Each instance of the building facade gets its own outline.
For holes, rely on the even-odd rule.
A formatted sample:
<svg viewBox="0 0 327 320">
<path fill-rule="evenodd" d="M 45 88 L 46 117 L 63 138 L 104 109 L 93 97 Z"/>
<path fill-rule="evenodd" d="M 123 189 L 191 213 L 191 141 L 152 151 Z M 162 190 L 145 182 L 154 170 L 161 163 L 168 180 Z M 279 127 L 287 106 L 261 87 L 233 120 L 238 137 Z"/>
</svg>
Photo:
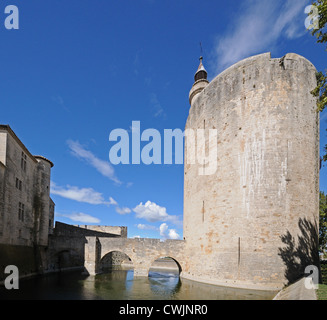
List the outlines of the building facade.
<svg viewBox="0 0 327 320">
<path fill-rule="evenodd" d="M 25 246 L 48 246 L 48 235 L 52 233 L 54 221 L 54 203 L 50 197 L 50 180 L 51 170 L 53 163 L 49 160 L 41 156 L 33 156 L 24 145 L 8 125 L 0 125 L 0 243 L 3 244 Z"/>
</svg>

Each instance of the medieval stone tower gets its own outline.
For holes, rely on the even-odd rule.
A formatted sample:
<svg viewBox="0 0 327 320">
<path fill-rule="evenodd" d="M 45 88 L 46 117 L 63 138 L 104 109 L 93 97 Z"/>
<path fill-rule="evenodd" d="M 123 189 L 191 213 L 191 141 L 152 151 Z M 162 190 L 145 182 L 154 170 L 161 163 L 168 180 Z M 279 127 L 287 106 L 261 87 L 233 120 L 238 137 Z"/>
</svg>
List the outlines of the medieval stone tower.
<svg viewBox="0 0 327 320">
<path fill-rule="evenodd" d="M 319 115 L 316 109 L 316 101 L 310 92 L 316 85 L 316 69 L 308 60 L 296 54 L 288 54 L 280 59 L 272 59 L 269 52 L 243 60 L 224 71 L 209 83 L 201 60 L 189 98 L 191 106 L 185 129 L 217 129 L 217 169 L 213 174 L 199 175 L 199 164 L 184 163 L 184 217 L 185 261 L 182 277 L 205 282 L 239 287 L 273 289 L 279 288 L 303 275 L 306 265 L 317 264 L 317 253 L 319 210 Z M 208 144 L 205 151 L 210 152 Z"/>
</svg>

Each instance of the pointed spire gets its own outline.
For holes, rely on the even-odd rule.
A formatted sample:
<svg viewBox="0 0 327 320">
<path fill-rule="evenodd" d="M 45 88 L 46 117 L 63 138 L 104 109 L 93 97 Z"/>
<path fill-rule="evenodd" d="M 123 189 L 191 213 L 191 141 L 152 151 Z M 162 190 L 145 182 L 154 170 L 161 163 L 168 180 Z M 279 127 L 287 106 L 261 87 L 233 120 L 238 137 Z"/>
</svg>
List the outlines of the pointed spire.
<svg viewBox="0 0 327 320">
<path fill-rule="evenodd" d="M 202 61 L 203 61 L 203 57 L 201 55 L 200 60 L 200 64 L 197 71 L 194 76 L 194 79 L 195 81 L 190 91 L 189 96 L 189 101 L 192 106 L 192 101 L 194 97 L 204 89 L 209 83 L 209 82 L 207 79 L 207 72 L 204 67 Z"/>
<path fill-rule="evenodd" d="M 203 62 L 203 57 L 201 56 L 199 60 L 200 60 L 200 62 L 197 72 L 195 73 L 194 80 L 197 81 L 203 79 L 207 80 L 207 72 L 203 65 L 202 60 Z"/>
</svg>

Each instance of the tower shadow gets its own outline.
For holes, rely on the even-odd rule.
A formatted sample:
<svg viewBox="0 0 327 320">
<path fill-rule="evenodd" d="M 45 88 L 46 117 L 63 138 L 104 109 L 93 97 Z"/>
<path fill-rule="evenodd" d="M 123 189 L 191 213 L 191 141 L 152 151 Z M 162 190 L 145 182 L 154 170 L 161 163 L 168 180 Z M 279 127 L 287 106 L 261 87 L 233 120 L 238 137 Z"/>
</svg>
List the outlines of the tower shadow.
<svg viewBox="0 0 327 320">
<path fill-rule="evenodd" d="M 285 273 L 285 277 L 290 285 L 303 277 L 309 275 L 305 273 L 305 268 L 308 266 L 313 265 L 317 267 L 319 271 L 319 281 L 321 278 L 320 274 L 319 251 L 318 252 L 319 244 L 319 228 L 315 220 L 314 224 L 310 220 L 299 218 L 298 225 L 300 232 L 297 236 L 297 239 L 288 231 L 280 237 L 285 246 L 278 249 L 278 254 L 281 258 L 286 266 Z"/>
</svg>

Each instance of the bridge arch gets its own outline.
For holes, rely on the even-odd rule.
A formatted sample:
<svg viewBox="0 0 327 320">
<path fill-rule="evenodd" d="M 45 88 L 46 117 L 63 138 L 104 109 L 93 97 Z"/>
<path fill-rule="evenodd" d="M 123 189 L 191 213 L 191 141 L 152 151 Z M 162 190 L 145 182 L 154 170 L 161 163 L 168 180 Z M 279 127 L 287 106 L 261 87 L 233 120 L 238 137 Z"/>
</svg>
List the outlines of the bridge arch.
<svg viewBox="0 0 327 320">
<path fill-rule="evenodd" d="M 182 267 L 178 260 L 174 257 L 170 255 L 160 255 L 162 256 L 157 256 L 152 262 L 149 269 L 149 272 L 156 267 L 156 262 L 161 264 L 158 264 L 157 267 L 162 268 L 168 268 L 166 269 L 172 268 L 175 266 L 178 271 L 178 275 L 180 275 L 182 272 Z M 170 263 L 173 262 L 174 264 Z"/>
<path fill-rule="evenodd" d="M 134 269 L 134 263 L 132 258 L 126 253 L 123 250 L 119 249 L 114 249 L 104 253 L 99 260 L 98 268 L 99 272 L 105 272 L 113 268 L 118 266 L 122 266 L 127 268 Z"/>
<path fill-rule="evenodd" d="M 168 257 L 174 260 L 177 264 L 178 269 L 180 274 L 183 268 L 183 255 L 184 241 L 172 240 L 162 242 L 158 239 L 146 239 L 126 238 L 86 237 L 85 252 L 85 259 L 84 264 L 86 271 L 90 274 L 96 274 L 101 271 L 98 267 L 102 263 L 100 263 L 104 256 L 113 251 L 117 251 L 122 252 L 130 258 L 133 264 L 134 270 L 134 277 L 148 277 L 150 267 L 157 258 Z"/>
</svg>

